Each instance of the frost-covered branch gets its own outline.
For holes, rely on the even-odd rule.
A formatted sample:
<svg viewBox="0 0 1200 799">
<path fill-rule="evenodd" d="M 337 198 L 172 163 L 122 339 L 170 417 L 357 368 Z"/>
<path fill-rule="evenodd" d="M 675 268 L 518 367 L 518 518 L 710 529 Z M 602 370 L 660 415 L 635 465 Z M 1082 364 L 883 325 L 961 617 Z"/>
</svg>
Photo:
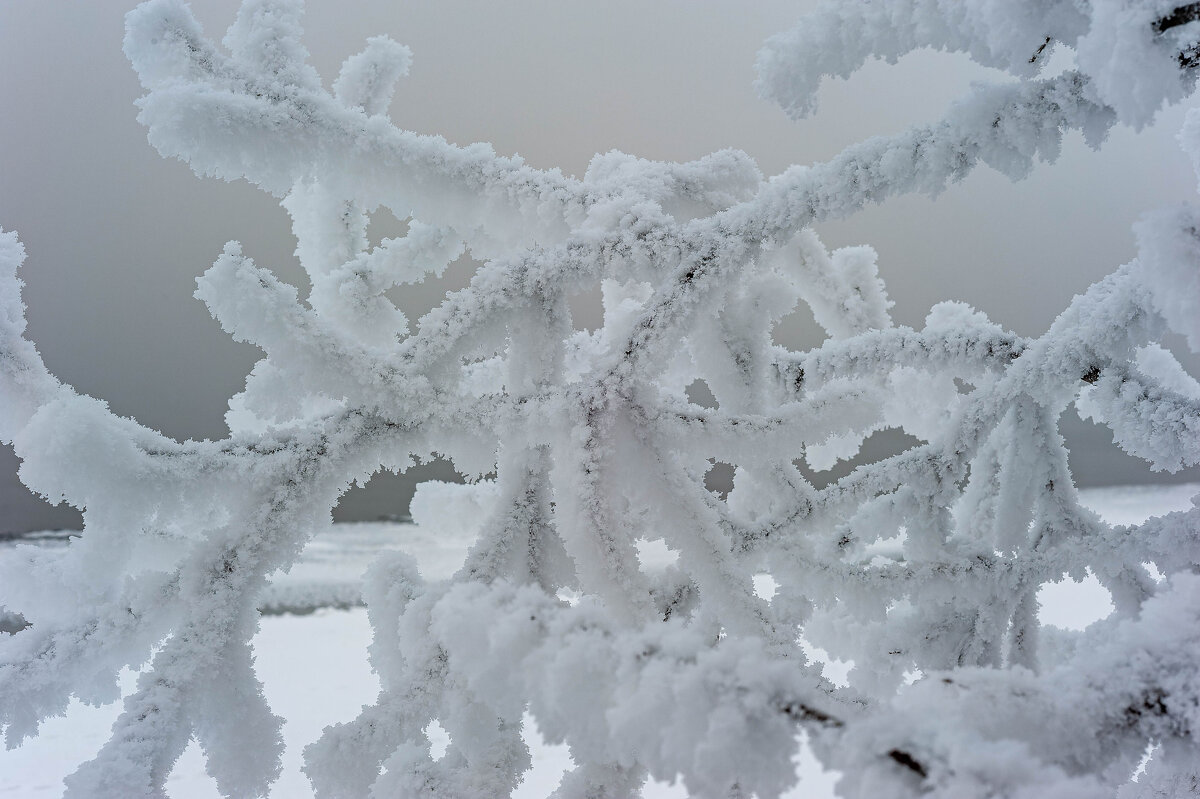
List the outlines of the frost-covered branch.
<svg viewBox="0 0 1200 799">
<path fill-rule="evenodd" d="M 279 770 L 279 726 L 252 671 L 256 599 L 271 572 L 289 566 L 350 484 L 442 454 L 470 481 L 487 516 L 460 570 L 450 581 L 426 581 L 403 556 L 381 555 L 363 587 L 374 635 L 369 655 L 383 687 L 376 703 L 307 748 L 305 768 L 320 796 L 504 797 L 531 765 L 521 729 L 528 712 L 548 740 L 567 743 L 577 764 L 555 796 L 635 796 L 646 779 L 682 779 L 694 797 L 777 796 L 792 785 L 796 734 L 805 731 L 825 766 L 844 769 L 843 796 L 1113 795 L 1151 742 L 1159 746 L 1150 771 L 1167 782 L 1197 757 L 1195 568 L 1200 568 L 1200 524 L 1192 511 L 1115 529 L 1078 504 L 1057 419 L 1070 404 L 1111 428 L 1119 445 L 1161 470 L 1200 463 L 1200 385 L 1159 342 L 1177 333 L 1199 350 L 1200 221 L 1194 208 L 1154 214 L 1139 226 L 1139 258 L 1078 296 L 1044 335 L 1026 340 L 958 302 L 935 305 L 921 330 L 897 327 L 870 247 L 826 251 L 809 226 L 909 192 L 936 194 L 984 163 L 1016 179 L 1058 155 L 1064 133 L 1077 129 L 1096 147 L 1115 123 L 1139 126 L 1191 86 L 1195 14 L 1164 2 L 827 4 L 797 30 L 771 40 L 760 60 L 761 87 L 792 112 L 807 112 L 822 75 L 849 75 L 873 55 L 893 59 L 922 45 L 955 50 L 1014 74 L 1015 83 L 977 88 L 933 124 L 856 144 L 824 164 L 794 167 L 767 181 L 746 154 L 726 150 L 687 164 L 656 163 L 614 152 L 596 157 L 582 180 L 396 127 L 385 114 L 411 52 L 381 37 L 347 60 L 329 93 L 305 59 L 298 1 L 247 0 L 221 46 L 208 40 L 180 0 L 150 0 L 129 15 L 125 49 L 147 92 L 139 114 L 155 147 L 205 175 L 248 180 L 281 199 L 313 288 L 306 299 L 229 242 L 195 292 L 228 334 L 265 352 L 230 406 L 226 441 L 177 443 L 76 394 L 48 373 L 25 333 L 16 236 L 0 237 L 0 440 L 14 443 L 31 490 L 85 508 L 85 532 L 57 559 L 30 552 L 0 573 L 0 605 L 31 623 L 0 641 L 0 723 L 14 745 L 73 697 L 111 701 L 122 666 L 144 668 L 108 743 L 68 781 L 70 796 L 159 796 L 174 759 L 194 737 L 225 796 L 263 795 Z M 1082 635 L 1042 636 L 1035 611 L 1041 585 L 1090 571 L 1112 592 L 1117 612 Z M 385 293 L 439 274 L 466 251 L 483 262 L 469 284 L 412 325 Z M 871 434 L 895 428 L 918 443 L 819 488 L 804 476 L 855 456 Z M 802 301 L 829 337 L 819 348 L 794 353 L 772 341 L 772 329 Z M 593 287 L 603 294 L 604 324 L 593 332 L 574 329 L 567 296 Z M 381 204 L 409 223 L 406 236 L 368 245 L 367 216 Z M 810 643 L 854 664 L 846 687 L 830 682 L 804 653 Z M 1044 53 L 1053 42 L 1074 43 L 1077 68 L 1039 79 Z M 734 487 L 724 499 L 704 487 L 713 460 L 735 466 Z M 451 736 L 447 753 L 434 760 L 426 730 L 436 720 Z M 696 379 L 708 385 L 719 407 L 698 407 L 686 393 Z M 640 554 L 650 541 L 665 544 L 675 562 L 653 566 Z M 1200 121 L 1190 119 L 1183 144 L 1200 158 Z M 450 501 L 437 484 L 421 484 L 418 502 Z"/>
</svg>

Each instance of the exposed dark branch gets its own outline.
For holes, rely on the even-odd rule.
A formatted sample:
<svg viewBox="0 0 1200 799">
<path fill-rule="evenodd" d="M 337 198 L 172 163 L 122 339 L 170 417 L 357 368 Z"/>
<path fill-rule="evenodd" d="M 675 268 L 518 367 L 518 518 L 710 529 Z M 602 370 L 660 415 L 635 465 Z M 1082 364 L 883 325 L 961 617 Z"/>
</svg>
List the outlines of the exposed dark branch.
<svg viewBox="0 0 1200 799">
<path fill-rule="evenodd" d="M 1037 61 L 1052 41 L 1052 37 L 1047 36 L 1044 41 L 1030 58 L 1028 63 L 1036 63 Z"/>
<path fill-rule="evenodd" d="M 923 779 L 927 777 L 927 771 L 923 765 L 908 753 L 897 749 L 893 749 L 887 753 L 889 757 L 897 763 L 909 769 L 917 774 Z"/>
<path fill-rule="evenodd" d="M 1161 36 L 1170 30 L 1200 19 L 1200 2 L 1177 6 L 1173 11 L 1152 23 L 1152 28 L 1156 34 Z M 1184 46 L 1176 56 L 1181 69 L 1186 70 L 1200 66 L 1200 43 L 1192 42 Z"/>
<path fill-rule="evenodd" d="M 1200 18 L 1200 1 L 1177 7 L 1173 11 L 1157 20 L 1152 25 L 1153 30 L 1160 35 L 1173 28 L 1178 27 Z"/>
<path fill-rule="evenodd" d="M 1176 56 L 1181 69 L 1185 70 L 1194 68 L 1200 65 L 1200 44 L 1191 44 L 1184 49 Z"/>
<path fill-rule="evenodd" d="M 785 704 L 779 709 L 793 720 L 799 722 L 815 723 L 824 727 L 839 728 L 845 725 L 841 720 L 829 714 L 800 702 L 791 701 Z"/>
</svg>

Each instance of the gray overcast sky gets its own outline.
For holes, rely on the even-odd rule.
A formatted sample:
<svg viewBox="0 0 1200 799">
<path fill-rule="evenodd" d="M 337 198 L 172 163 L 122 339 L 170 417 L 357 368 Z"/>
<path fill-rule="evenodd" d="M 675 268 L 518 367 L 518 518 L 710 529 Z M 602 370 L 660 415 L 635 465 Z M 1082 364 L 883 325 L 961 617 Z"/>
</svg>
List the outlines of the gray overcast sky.
<svg viewBox="0 0 1200 799">
<path fill-rule="evenodd" d="M 0 224 L 18 231 L 30 255 L 24 274 L 30 331 L 51 370 L 81 391 L 108 400 L 114 410 L 177 437 L 223 437 L 225 404 L 260 353 L 230 340 L 191 296 L 195 277 L 209 266 L 228 239 L 239 239 L 256 262 L 303 286 L 285 214 L 272 199 L 245 184 L 197 179 L 184 164 L 158 157 L 135 118 L 140 86 L 120 50 L 124 16 L 133 0 L 7 0 L 0 9 Z M 826 85 L 817 117 L 796 124 L 753 94 L 754 55 L 767 35 L 791 26 L 811 2 L 609 0 L 605 2 L 424 2 L 309 0 L 306 24 L 313 61 L 328 83 L 368 36 L 384 33 L 414 49 L 414 68 L 397 90 L 391 116 L 404 128 L 443 135 L 454 142 L 491 141 L 500 153 L 519 153 L 534 165 L 581 175 L 593 153 L 618 148 L 650 159 L 689 160 L 722 147 L 744 148 L 769 175 L 793 164 L 825 160 L 852 142 L 934 119 L 975 80 L 1000 77 L 957 56 L 919 52 L 895 65 L 873 64 L 850 80 Z M 1173 139 L 1183 112 L 1172 108 L 1145 132 L 1117 130 L 1098 153 L 1071 135 L 1061 160 L 1016 185 L 984 168 L 937 199 L 905 197 L 818 230 L 829 247 L 866 242 L 876 247 L 899 322 L 918 325 L 932 302 L 963 299 L 1023 335 L 1040 333 L 1075 294 L 1134 255 L 1131 223 L 1145 210 L 1194 197 L 1195 177 Z M 49 516 L 14 483 L 15 457 L 0 452 L 0 531 L 71 523 L 69 516 Z M 1089 456 L 1074 462 L 1080 483 L 1097 484 L 1147 479 L 1145 470 L 1127 460 L 1096 470 L 1107 437 L 1074 423 L 1069 430 Z M 209 34 L 219 38 L 237 10 L 235 0 L 205 0 L 192 6 Z M 412 301 L 418 311 L 467 278 L 462 268 Z M 812 321 L 798 313 L 785 332 L 796 344 L 813 343 Z M 379 507 L 364 500 L 360 515 L 373 518 Z M 390 223 L 381 219 L 371 234 L 387 235 Z"/>
</svg>

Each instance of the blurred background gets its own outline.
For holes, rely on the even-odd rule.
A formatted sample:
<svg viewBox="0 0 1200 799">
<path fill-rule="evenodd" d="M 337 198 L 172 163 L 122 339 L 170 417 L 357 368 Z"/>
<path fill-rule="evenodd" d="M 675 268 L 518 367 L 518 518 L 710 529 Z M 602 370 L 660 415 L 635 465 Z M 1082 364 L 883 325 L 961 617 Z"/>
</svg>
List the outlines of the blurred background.
<svg viewBox="0 0 1200 799">
<path fill-rule="evenodd" d="M 196 178 L 181 162 L 161 158 L 148 144 L 133 107 L 141 88 L 121 51 L 123 16 L 134 0 L 8 0 L 0 8 L 0 227 L 18 232 L 30 256 L 23 270 L 30 336 L 57 377 L 175 438 L 223 438 L 226 405 L 261 352 L 230 340 L 192 296 L 195 281 L 232 238 L 257 262 L 307 291 L 284 210 L 249 184 Z M 711 0 L 707 2 L 610 0 L 601 4 L 520 0 L 505 3 L 308 0 L 306 22 L 311 60 L 330 85 L 343 59 L 381 32 L 413 48 L 414 68 L 398 87 L 390 115 L 400 126 L 462 144 L 488 140 L 502 154 L 520 153 L 531 164 L 581 176 L 594 153 L 618 149 L 651 159 L 686 161 L 727 146 L 746 150 L 768 176 L 794 164 L 826 160 L 856 141 L 934 120 L 975 81 L 1006 79 L 957 55 L 920 51 L 893 66 L 874 62 L 848 81 L 830 80 L 821 91 L 819 114 L 798 124 L 755 96 L 753 63 L 763 39 L 794 24 L 813 2 Z M 945 298 L 965 301 L 1022 335 L 1039 335 L 1075 294 L 1135 255 L 1131 225 L 1143 211 L 1195 197 L 1195 175 L 1173 139 L 1184 114 L 1176 107 L 1140 133 L 1118 128 L 1099 151 L 1089 150 L 1076 133 L 1068 136 L 1061 159 L 1015 184 L 984 167 L 938 198 L 905 197 L 817 229 L 829 248 L 866 242 L 876 248 L 898 323 L 920 326 L 930 305 Z M 1067 413 L 1063 421 L 1077 483 L 1087 486 L 1200 479 L 1198 471 L 1158 476 L 1112 446 L 1110 433 Z M 20 485 L 12 448 L 0 446 L 0 533 L 81 526 L 77 510 L 47 505 Z M 339 520 L 403 516 L 414 480 L 453 475 L 446 463 L 432 463 L 404 477 L 384 475 L 348 493 L 334 513 Z M 411 289 L 402 302 L 412 320 L 469 279 L 474 265 L 464 258 L 440 280 Z M 781 324 L 776 338 L 796 349 L 814 345 L 821 334 L 804 308 Z M 218 40 L 236 13 L 237 0 L 206 0 L 192 10 Z M 381 211 L 372 219 L 371 240 L 403 231 L 402 223 Z M 594 325 L 594 298 L 579 299 L 580 323 Z M 897 444 L 879 435 L 867 457 Z M 1070 60 L 1060 52 L 1047 69 Z"/>
</svg>

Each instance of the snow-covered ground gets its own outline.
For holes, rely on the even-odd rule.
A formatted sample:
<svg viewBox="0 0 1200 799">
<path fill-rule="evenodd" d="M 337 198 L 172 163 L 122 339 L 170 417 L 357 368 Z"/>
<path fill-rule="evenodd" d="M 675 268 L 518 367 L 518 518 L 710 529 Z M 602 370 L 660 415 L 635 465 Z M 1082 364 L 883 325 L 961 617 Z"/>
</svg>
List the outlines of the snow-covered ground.
<svg viewBox="0 0 1200 799">
<path fill-rule="evenodd" d="M 416 556 L 426 577 L 450 575 L 460 562 L 470 535 L 464 528 L 436 534 L 427 525 L 370 523 L 340 525 L 314 540 L 291 574 L 278 576 L 263 602 L 266 613 L 255 641 L 258 670 L 272 707 L 288 721 L 283 731 L 287 746 L 283 774 L 271 793 L 278 799 L 302 799 L 313 794 L 299 767 L 302 747 L 317 738 L 325 725 L 354 717 L 362 704 L 372 701 L 379 686 L 365 659 L 370 633 L 365 611 L 357 606 L 356 582 L 372 556 L 382 548 L 404 549 Z M 0 753 L 0 797 L 55 797 L 62 794 L 62 778 L 95 753 L 104 740 L 120 706 L 89 707 L 73 701 L 65 716 L 44 723 L 39 737 L 14 750 Z M 1189 508 L 1191 497 L 1200 493 L 1200 484 L 1092 489 L 1081 491 L 1085 502 L 1112 523 L 1130 524 L 1152 515 Z M 1081 584 L 1063 583 L 1042 588 L 1042 621 L 1067 628 L 1079 628 L 1107 614 L 1111 608 L 1105 591 L 1092 579 Z M 538 738 L 531 740 L 535 768 L 514 796 L 529 798 L 547 796 L 570 761 L 565 746 L 549 746 Z M 202 755 L 194 743 L 178 762 L 167 784 L 173 799 L 207 799 L 218 796 L 213 782 L 204 772 Z M 803 781 L 788 796 L 815 799 L 833 796 L 834 773 L 825 773 L 805 754 L 797 765 Z M 658 784 L 645 791 L 647 799 L 687 796 L 681 786 Z M 128 672 L 123 680 L 130 690 L 136 675 Z M 52 538 L 42 540 L 42 546 L 62 545 Z M 0 557 L 13 549 L 0 544 Z"/>
</svg>

